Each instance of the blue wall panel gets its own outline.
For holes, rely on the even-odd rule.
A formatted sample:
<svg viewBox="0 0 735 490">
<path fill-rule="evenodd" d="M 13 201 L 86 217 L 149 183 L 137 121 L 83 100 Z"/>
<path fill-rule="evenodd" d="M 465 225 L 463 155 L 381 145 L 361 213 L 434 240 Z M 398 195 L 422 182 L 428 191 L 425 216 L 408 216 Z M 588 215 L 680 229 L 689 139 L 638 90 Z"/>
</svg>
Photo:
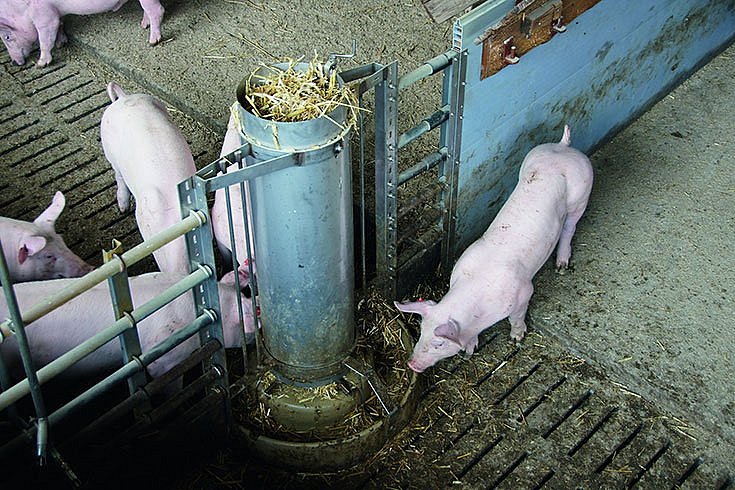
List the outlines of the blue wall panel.
<svg viewBox="0 0 735 490">
<path fill-rule="evenodd" d="M 573 145 L 584 151 L 594 148 L 640 114 L 714 54 L 729 44 L 735 34 L 735 0 L 603 0 L 571 22 L 566 31 L 523 55 L 520 62 L 484 80 L 479 80 L 482 48 L 473 41 L 514 5 L 511 1 L 490 2 L 457 21 L 462 30 L 461 49 L 468 50 L 458 189 L 454 251 L 456 256 L 486 229 L 516 182 L 518 168 L 525 154 L 535 145 L 560 139 L 564 123 L 571 125 Z"/>
</svg>

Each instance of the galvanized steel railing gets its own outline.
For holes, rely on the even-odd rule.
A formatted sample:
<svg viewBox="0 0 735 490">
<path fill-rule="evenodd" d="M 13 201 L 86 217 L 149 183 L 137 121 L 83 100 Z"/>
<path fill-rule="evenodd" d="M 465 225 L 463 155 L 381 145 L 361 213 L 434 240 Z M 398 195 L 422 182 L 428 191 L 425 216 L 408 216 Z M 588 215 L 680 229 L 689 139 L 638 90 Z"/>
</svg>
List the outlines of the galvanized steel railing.
<svg viewBox="0 0 735 490">
<path fill-rule="evenodd" d="M 136 328 L 137 323 L 154 313 L 179 296 L 191 290 L 200 296 L 207 294 L 217 296 L 210 230 L 204 233 L 210 241 L 193 238 L 207 221 L 208 213 L 189 207 L 187 217 L 125 253 L 104 252 L 106 263 L 21 313 L 18 307 L 4 256 L 0 254 L 0 274 L 10 317 L 0 324 L 0 341 L 15 335 L 26 378 L 12 386 L 4 361 L 0 355 L 0 380 L 3 390 L 0 394 L 0 411 L 7 408 L 10 415 L 15 418 L 14 403 L 30 392 L 36 412 L 36 424 L 26 429 L 16 438 L 0 448 L 0 452 L 12 451 L 22 442 L 36 433 L 37 454 L 42 463 L 45 458 L 49 428 L 122 381 L 129 379 L 131 393 L 135 392 L 145 378 L 139 375 L 151 363 L 204 328 L 220 322 L 217 312 L 218 301 L 195 301 L 198 311 L 195 320 L 146 352 L 141 354 Z M 40 369 L 35 369 L 32 353 L 25 334 L 25 326 L 35 321 L 105 280 L 109 281 L 117 321 Z M 158 296 L 132 310 L 126 268 L 150 255 L 159 248 L 185 234 L 197 244 L 190 249 L 190 260 L 193 272 L 176 283 Z M 120 337 L 123 354 L 128 361 L 119 369 L 51 414 L 47 416 L 41 392 L 41 386 L 116 337 Z M 218 333 L 203 335 L 204 339 L 214 338 L 220 352 L 223 345 L 221 323 Z M 214 368 L 220 379 L 224 377 L 220 369 L 223 363 Z M 200 287 L 208 281 L 209 287 Z M 208 304 L 215 308 L 203 308 Z M 201 247 L 210 249 L 202 252 Z"/>
</svg>

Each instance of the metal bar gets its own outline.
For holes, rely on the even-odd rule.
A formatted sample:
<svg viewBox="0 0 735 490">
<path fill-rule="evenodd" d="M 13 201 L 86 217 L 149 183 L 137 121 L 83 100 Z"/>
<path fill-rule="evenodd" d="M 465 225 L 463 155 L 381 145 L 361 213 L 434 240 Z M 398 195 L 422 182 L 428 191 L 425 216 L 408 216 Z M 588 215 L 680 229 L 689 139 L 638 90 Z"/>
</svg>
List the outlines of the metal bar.
<svg viewBox="0 0 735 490">
<path fill-rule="evenodd" d="M 462 124 L 464 108 L 464 98 L 467 58 L 466 50 L 457 55 L 452 61 L 450 71 L 451 79 L 449 83 L 450 93 L 450 112 L 449 127 L 447 137 L 447 162 L 443 179 L 447 187 L 442 197 L 444 214 L 442 220 L 443 234 L 441 256 L 441 268 L 446 274 L 450 271 L 453 264 L 455 252 L 455 231 L 457 218 L 456 214 L 458 190 L 458 178 L 460 162 Z"/>
<path fill-rule="evenodd" d="M 389 300 L 396 296 L 397 233 L 396 229 L 397 197 L 396 179 L 397 175 L 397 97 L 398 93 L 397 74 L 397 62 L 393 62 L 382 71 L 384 79 L 375 89 L 375 198 L 376 242 L 376 265 L 378 280 Z"/>
<path fill-rule="evenodd" d="M 16 328 L 16 339 L 26 377 L 31 394 L 39 428 L 37 440 L 37 455 L 39 464 L 44 465 L 45 463 L 48 438 L 47 414 L 39 380 L 37 375 L 21 315 L 9 273 L 4 253 L 0 253 L 0 279 L 4 292 L 7 307 L 11 318 Z M 2 245 L 0 241 L 0 251 L 2 251 Z"/>
<path fill-rule="evenodd" d="M 398 143 L 398 148 L 399 150 L 416 139 L 432 130 L 448 120 L 450 108 L 448 104 L 437 111 L 423 119 L 420 123 L 399 136 Z"/>
<path fill-rule="evenodd" d="M 451 50 L 434 57 L 428 60 L 417 68 L 401 77 L 398 83 L 398 89 L 402 90 L 417 82 L 449 67 L 452 61 L 457 54 L 455 50 Z"/>
<path fill-rule="evenodd" d="M 398 186 L 400 186 L 424 172 L 429 170 L 447 159 L 447 151 L 446 147 L 436 152 L 430 154 L 425 157 L 419 162 L 405 171 L 400 173 L 398 179 Z"/>
<path fill-rule="evenodd" d="M 209 221 L 209 212 L 207 200 L 207 192 L 213 188 L 207 187 L 211 181 L 236 174 L 241 180 L 247 176 L 239 173 L 249 169 L 250 167 L 212 179 L 205 180 L 195 175 L 178 185 L 179 200 L 182 217 L 195 209 L 206 210 Z M 211 389 L 228 393 L 228 381 L 224 346 L 225 346 L 221 314 L 200 333 L 201 345 L 213 338 L 219 341 L 222 347 L 216 352 L 204 364 L 203 369 L 208 370 L 215 366 L 223 370 L 223 375 Z M 208 264 L 215 270 L 212 226 L 204 226 L 196 229 L 186 235 L 186 243 L 191 266 L 194 267 L 197 262 Z M 193 290 L 194 302 L 197 315 L 200 315 L 210 309 L 221 313 L 219 298 L 217 278 L 212 275 L 199 286 Z M 227 395 L 224 406 L 226 421 L 228 428 L 232 422 L 232 417 L 229 397 Z M 232 246 L 234 255 L 236 247 L 233 241 Z"/>
<path fill-rule="evenodd" d="M 374 74 L 380 70 L 382 66 L 376 63 L 371 63 L 344 71 L 339 73 L 339 75 L 345 83 L 350 83 L 359 79 L 365 78 L 370 76 Z"/>
<path fill-rule="evenodd" d="M 80 409 L 112 388 L 128 377 L 143 370 L 147 366 L 167 353 L 188 339 L 206 325 L 212 322 L 214 316 L 211 312 L 202 315 L 149 350 L 138 359 L 132 360 L 51 414 L 48 418 L 49 424 L 56 425 L 72 413 Z M 0 448 L 0 454 L 12 454 L 27 438 L 31 437 L 36 428 L 32 426 Z M 149 399 L 146 395 L 145 400 Z"/>
<path fill-rule="evenodd" d="M 249 180 L 299 164 L 298 163 L 299 152 L 285 154 L 256 164 L 247 166 L 234 172 L 225 173 L 205 180 L 205 192 L 210 192 L 237 184 L 245 180 Z"/>
<path fill-rule="evenodd" d="M 234 156 L 237 151 L 244 155 L 249 155 L 251 152 L 251 147 L 250 143 L 246 143 L 227 155 L 221 155 L 219 159 L 205 166 L 197 171 L 196 175 L 205 179 L 209 179 L 218 175 L 222 171 L 221 160 L 224 159 L 228 160 L 230 163 L 234 163 Z"/>
<path fill-rule="evenodd" d="M 12 385 L 11 379 L 6 364 L 2 355 L 0 355 L 0 390 L 5 391 Z M 0 255 L 3 255 L 3 259 L 0 263 L 0 271 L 1 277 L 9 277 L 9 272 L 7 266 L 7 262 L 4 257 L 4 253 L 1 244 L 0 246 Z M 8 418 L 16 422 L 23 422 L 19 419 L 16 407 L 12 405 L 8 407 Z M 0 332 L 0 343 L 2 336 Z M 5 284 L 4 280 L 1 284 Z"/>
<path fill-rule="evenodd" d="M 98 284 L 113 276 L 128 266 L 138 262 L 152 253 L 185 233 L 198 228 L 208 220 L 208 215 L 201 211 L 193 211 L 181 221 L 154 235 L 147 240 L 75 281 L 61 291 L 49 296 L 39 303 L 26 310 L 22 317 L 24 323 L 29 324 L 46 314 Z M 0 326 L 0 343 L 4 338 L 13 335 L 11 320 L 5 320 Z"/>
<path fill-rule="evenodd" d="M 157 296 L 106 328 L 37 371 L 39 383 L 43 384 L 64 371 L 69 367 L 85 357 L 101 346 L 113 339 L 126 329 L 131 328 L 136 324 L 149 316 L 179 296 L 213 276 L 212 268 L 202 266 Z M 28 380 L 25 379 L 0 394 L 0 410 L 29 393 L 30 389 Z"/>
<path fill-rule="evenodd" d="M 126 313 L 130 313 L 134 308 L 128 280 L 127 268 L 112 276 L 108 280 L 115 319 L 117 320 L 123 317 Z M 124 364 L 136 357 L 140 356 L 142 352 L 138 332 L 136 328 L 132 328 L 123 332 L 119 337 L 122 353 L 122 358 Z M 122 244 L 118 240 L 112 239 L 112 250 L 103 250 L 103 262 L 107 263 L 122 252 Z M 128 383 L 130 394 L 134 393 L 138 387 L 144 385 L 146 381 L 144 373 L 142 372 L 128 378 Z"/>
<path fill-rule="evenodd" d="M 148 383 L 145 388 L 137 391 L 88 425 L 73 437 L 72 442 L 82 440 L 101 430 L 109 424 L 133 410 L 144 403 L 148 402 L 153 394 L 157 393 L 181 375 L 209 356 L 221 346 L 214 338 L 196 350 L 183 361 L 170 370 Z"/>
<path fill-rule="evenodd" d="M 364 294 L 367 290 L 367 281 L 366 258 L 367 253 L 366 240 L 366 229 L 365 174 L 364 121 L 364 117 L 362 112 L 363 102 L 363 97 L 361 93 L 358 97 L 358 112 L 359 134 L 359 175 L 360 217 L 361 269 L 362 289 Z"/>
</svg>

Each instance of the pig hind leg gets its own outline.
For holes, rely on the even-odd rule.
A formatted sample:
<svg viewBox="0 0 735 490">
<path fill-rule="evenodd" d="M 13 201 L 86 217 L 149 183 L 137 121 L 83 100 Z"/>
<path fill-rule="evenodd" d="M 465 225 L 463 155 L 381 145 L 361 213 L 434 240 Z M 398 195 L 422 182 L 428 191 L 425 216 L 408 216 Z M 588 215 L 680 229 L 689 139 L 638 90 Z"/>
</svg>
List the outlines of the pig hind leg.
<svg viewBox="0 0 735 490">
<path fill-rule="evenodd" d="M 116 192 L 118 207 L 120 211 L 124 213 L 130 209 L 131 205 L 130 203 L 131 193 L 122 175 L 119 171 L 115 170 L 115 177 L 117 185 L 117 192 Z"/>
<path fill-rule="evenodd" d="M 556 266 L 557 270 L 567 269 L 571 254 L 571 241 L 576 230 L 576 226 L 581 217 L 584 212 L 584 206 L 581 209 L 568 213 L 565 219 L 560 236 L 557 248 Z"/>
<path fill-rule="evenodd" d="M 164 9 L 159 0 L 139 0 L 144 12 L 143 18 L 141 22 L 141 27 L 146 28 L 150 27 L 149 40 L 150 45 L 157 44 L 161 39 L 161 34 L 160 27 L 164 13 Z"/>
</svg>

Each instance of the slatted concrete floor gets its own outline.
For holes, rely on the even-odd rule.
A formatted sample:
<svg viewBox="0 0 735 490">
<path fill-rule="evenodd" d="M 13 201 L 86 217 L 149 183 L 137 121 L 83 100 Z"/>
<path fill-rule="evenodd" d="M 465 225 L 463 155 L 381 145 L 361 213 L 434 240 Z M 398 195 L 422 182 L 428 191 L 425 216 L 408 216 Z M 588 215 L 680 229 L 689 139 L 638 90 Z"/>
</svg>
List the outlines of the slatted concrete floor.
<svg viewBox="0 0 735 490">
<path fill-rule="evenodd" d="M 226 483 L 228 487 L 270 486 L 376 488 L 443 488 L 454 485 L 470 488 L 697 488 L 728 488 L 733 469 L 715 468 L 694 450 L 692 426 L 670 414 L 659 413 L 650 403 L 616 384 L 550 339 L 533 333 L 518 347 L 505 342 L 506 330 L 499 329 L 485 336 L 481 351 L 467 360 L 457 356 L 424 375 L 431 380 L 413 424 L 375 459 L 364 466 L 334 476 L 279 473 L 229 449 L 185 472 L 178 468 L 172 487 L 196 488 Z M 132 214 L 121 215 L 115 204 L 115 178 L 99 143 L 99 120 L 107 104 L 105 67 L 90 68 L 91 60 L 58 58 L 49 69 L 11 66 L 4 54 L 0 76 L 0 214 L 30 221 L 48 204 L 56 189 L 66 193 L 68 207 L 57 225 L 70 247 L 86 260 L 99 265 L 100 248 L 108 246 L 111 238 L 121 239 L 129 248 L 140 240 Z M 176 111 L 172 112 L 189 140 L 199 167 L 216 158 L 220 137 Z M 135 85 L 115 75 L 127 88 Z M 139 271 L 154 267 L 149 261 Z"/>
<path fill-rule="evenodd" d="M 80 58 L 61 60 L 44 69 L 38 69 L 31 62 L 22 67 L 11 65 L 7 56 L 3 53 L 2 90 L 0 94 L 0 213 L 4 216 L 31 221 L 49 204 L 56 190 L 61 190 L 66 196 L 67 207 L 57 224 L 57 230 L 63 233 L 67 245 L 80 256 L 94 265 L 99 265 L 101 258 L 100 249 L 110 246 L 111 238 L 118 238 L 128 249 L 141 241 L 132 213 L 121 214 L 116 206 L 114 173 L 105 158 L 99 139 L 99 125 L 103 111 L 110 102 L 106 92 L 106 80 L 90 69 L 91 60 Z M 198 166 L 210 163 L 217 155 L 218 135 L 192 122 L 178 112 L 174 112 L 174 119 L 189 130 L 187 136 Z M 135 84 L 115 76 L 129 92 L 139 91 Z M 150 259 L 137 268 L 138 272 L 154 269 Z"/>
<path fill-rule="evenodd" d="M 334 475 L 314 475 L 283 472 L 262 466 L 250 456 L 231 450 L 222 452 L 201 467 L 177 476 L 174 486 L 184 488 L 203 488 L 225 484 L 229 488 L 392 488 L 553 489 L 626 488 L 667 489 L 731 488 L 733 468 L 719 468 L 693 448 L 698 433 L 688 422 L 658 411 L 652 404 L 614 382 L 548 337 L 533 332 L 517 347 L 506 340 L 509 327 L 505 325 L 481 336 L 481 349 L 468 359 L 457 356 L 425 372 L 429 381 L 413 423 L 367 464 Z"/>
</svg>

